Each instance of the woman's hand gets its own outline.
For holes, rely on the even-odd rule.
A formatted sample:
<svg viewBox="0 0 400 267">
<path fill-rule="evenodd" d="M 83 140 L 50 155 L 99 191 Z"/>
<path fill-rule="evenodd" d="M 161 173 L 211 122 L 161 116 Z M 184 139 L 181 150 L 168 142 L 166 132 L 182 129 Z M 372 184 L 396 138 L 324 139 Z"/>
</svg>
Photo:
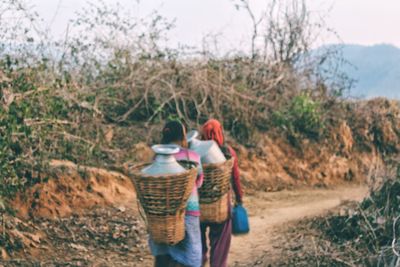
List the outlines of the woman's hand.
<svg viewBox="0 0 400 267">
<path fill-rule="evenodd" d="M 243 200 L 240 198 L 236 198 L 235 202 L 235 206 L 242 205 L 243 204 Z"/>
</svg>

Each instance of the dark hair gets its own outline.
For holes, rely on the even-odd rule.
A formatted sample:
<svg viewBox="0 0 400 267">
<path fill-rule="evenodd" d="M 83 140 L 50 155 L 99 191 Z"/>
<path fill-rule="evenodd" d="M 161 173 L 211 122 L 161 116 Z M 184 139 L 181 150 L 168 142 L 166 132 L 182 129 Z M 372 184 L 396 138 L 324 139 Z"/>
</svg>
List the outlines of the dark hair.
<svg viewBox="0 0 400 267">
<path fill-rule="evenodd" d="M 166 123 L 162 131 L 162 138 L 161 143 L 164 144 L 168 144 L 174 142 L 183 141 L 185 138 L 185 129 L 184 125 L 181 122 L 174 120 Z"/>
</svg>

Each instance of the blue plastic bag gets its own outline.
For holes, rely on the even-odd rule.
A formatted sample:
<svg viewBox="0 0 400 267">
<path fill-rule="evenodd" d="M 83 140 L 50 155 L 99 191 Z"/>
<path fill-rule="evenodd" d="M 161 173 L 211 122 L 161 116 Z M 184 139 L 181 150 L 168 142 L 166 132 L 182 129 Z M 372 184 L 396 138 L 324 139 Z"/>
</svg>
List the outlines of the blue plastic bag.
<svg viewBox="0 0 400 267">
<path fill-rule="evenodd" d="M 245 234 L 249 232 L 249 224 L 248 215 L 246 210 L 243 206 L 239 204 L 234 207 L 232 211 L 232 233 L 236 235 L 243 234 Z"/>
</svg>

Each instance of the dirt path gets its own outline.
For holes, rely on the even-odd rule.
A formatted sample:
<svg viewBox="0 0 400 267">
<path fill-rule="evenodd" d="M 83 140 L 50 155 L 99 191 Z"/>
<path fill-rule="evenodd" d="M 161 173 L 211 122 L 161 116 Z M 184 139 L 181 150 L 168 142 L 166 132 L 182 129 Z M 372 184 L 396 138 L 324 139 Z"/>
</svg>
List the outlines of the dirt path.
<svg viewBox="0 0 400 267">
<path fill-rule="evenodd" d="M 287 230 L 286 225 L 305 218 L 315 217 L 333 209 L 338 206 L 344 201 L 360 201 L 368 194 L 368 188 L 365 186 L 342 186 L 334 189 L 307 189 L 291 191 L 284 191 L 271 193 L 259 192 L 251 196 L 245 197 L 245 205 L 249 213 L 251 230 L 250 234 L 243 236 L 237 236 L 233 237 L 229 260 L 229 266 L 242 267 L 252 266 L 255 260 L 264 254 L 279 257 L 280 248 L 280 243 L 276 243 L 277 237 L 281 236 L 283 232 Z M 152 266 L 152 259 L 148 254 L 144 259 L 141 266 Z"/>
<path fill-rule="evenodd" d="M 233 238 L 229 262 L 229 266 L 247 266 L 246 263 L 253 262 L 259 256 L 267 252 L 270 255 L 274 255 L 274 251 L 279 252 L 278 244 L 273 243 L 274 237 L 280 234 L 281 229 L 285 224 L 299 220 L 308 217 L 313 217 L 319 215 L 340 205 L 342 201 L 351 200 L 361 201 L 367 195 L 368 191 L 366 187 L 362 186 L 341 187 L 334 189 L 325 189 L 286 191 L 271 193 L 257 193 L 253 196 L 247 196 L 245 205 L 249 212 L 251 231 L 248 235 L 242 236 L 236 236 Z"/>
<path fill-rule="evenodd" d="M 142 267 L 152 266 L 153 259 L 148 250 L 145 226 L 138 215 L 135 203 L 131 201 L 119 207 L 100 207 L 81 214 L 57 220 L 37 219 L 33 221 L 35 231 L 39 230 L 40 235 L 36 238 L 30 256 L 21 255 L 6 262 L 0 261 L 0 266 L 51 266 L 119 266 Z M 360 200 L 367 195 L 367 188 L 360 186 L 347 186 L 334 189 L 325 189 L 285 191 L 273 193 L 258 192 L 245 198 L 245 205 L 248 210 L 250 217 L 251 232 L 244 236 L 234 236 L 230 254 L 229 266 L 239 267 L 252 266 L 263 255 L 263 264 L 279 257 L 284 239 L 284 233 L 291 229 L 287 224 L 296 225 L 296 221 L 309 217 L 317 216 L 340 205 L 343 200 Z M 47 236 L 42 241 L 41 236 Z"/>
</svg>

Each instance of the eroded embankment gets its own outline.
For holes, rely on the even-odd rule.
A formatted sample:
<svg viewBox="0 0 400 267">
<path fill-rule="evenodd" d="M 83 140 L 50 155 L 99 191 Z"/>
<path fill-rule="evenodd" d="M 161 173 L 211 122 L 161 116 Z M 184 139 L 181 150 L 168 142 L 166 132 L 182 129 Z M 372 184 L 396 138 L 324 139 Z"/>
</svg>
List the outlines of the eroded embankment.
<svg viewBox="0 0 400 267">
<path fill-rule="evenodd" d="M 302 186 L 323 187 L 338 185 L 346 183 L 360 184 L 365 183 L 371 168 L 382 163 L 387 157 L 400 151 L 400 110 L 398 102 L 381 99 L 377 99 L 366 102 L 356 102 L 348 117 L 332 125 L 328 130 L 325 138 L 317 141 L 299 137 L 295 146 L 289 141 L 287 137 L 274 131 L 261 134 L 256 147 L 249 149 L 233 141 L 229 143 L 238 151 L 240 168 L 245 191 L 249 193 L 256 191 L 275 191 Z M 112 205 L 116 203 L 133 202 L 134 196 L 134 188 L 128 177 L 119 173 L 91 167 L 82 167 L 66 161 L 52 161 L 43 181 L 19 195 L 13 203 L 14 207 L 22 217 L 35 216 L 51 217 L 56 218 L 65 216 L 77 211 L 99 205 Z M 154 155 L 147 143 L 133 144 L 131 149 L 132 161 L 137 162 L 150 161 Z"/>
<path fill-rule="evenodd" d="M 120 173 L 92 167 L 79 166 L 71 162 L 65 161 L 52 161 L 50 163 L 46 181 L 38 184 L 17 195 L 12 204 L 19 216 L 23 218 L 42 217 L 51 218 L 55 219 L 65 217 L 78 212 L 98 206 L 110 206 L 128 203 L 132 204 L 135 203 L 135 191 L 133 185 L 128 177 Z"/>
<path fill-rule="evenodd" d="M 322 187 L 342 184 L 346 182 L 357 183 L 365 183 L 371 170 L 400 152 L 400 105 L 398 101 L 392 101 L 384 99 L 374 99 L 369 101 L 355 102 L 348 106 L 349 109 L 346 116 L 333 122 L 327 129 L 325 138 L 317 141 L 299 137 L 294 146 L 282 133 L 274 131 L 260 138 L 256 149 L 248 150 L 239 145 L 235 146 L 240 156 L 240 167 L 243 175 L 243 179 L 248 189 L 268 191 L 273 191 L 307 185 Z"/>
</svg>

